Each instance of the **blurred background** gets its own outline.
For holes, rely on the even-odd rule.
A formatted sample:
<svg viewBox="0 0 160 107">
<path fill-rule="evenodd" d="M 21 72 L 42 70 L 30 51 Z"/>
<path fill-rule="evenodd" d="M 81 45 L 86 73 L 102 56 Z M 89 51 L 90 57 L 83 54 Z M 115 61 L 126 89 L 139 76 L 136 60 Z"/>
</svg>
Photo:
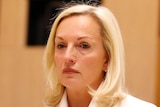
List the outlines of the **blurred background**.
<svg viewBox="0 0 160 107">
<path fill-rule="evenodd" d="M 51 24 L 50 18 L 56 13 L 56 8 L 61 5 L 60 0 L 0 0 L 0 107 L 43 107 L 43 102 L 44 94 L 46 87 L 46 82 L 45 73 L 43 69 L 43 56 L 45 48 L 45 44 L 49 33 L 49 29 Z M 126 54 L 126 83 L 129 93 L 144 100 L 148 101 L 160 106 L 160 50 L 160 4 L 159 0 L 101 0 L 101 4 L 108 7 L 112 11 L 116 17 L 119 23 L 123 36 Z"/>
</svg>

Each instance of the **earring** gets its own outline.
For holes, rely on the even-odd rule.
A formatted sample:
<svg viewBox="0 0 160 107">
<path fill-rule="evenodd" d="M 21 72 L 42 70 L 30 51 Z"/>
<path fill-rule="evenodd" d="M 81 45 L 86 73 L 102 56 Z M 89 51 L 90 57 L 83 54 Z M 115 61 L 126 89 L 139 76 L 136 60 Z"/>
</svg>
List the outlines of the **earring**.
<svg viewBox="0 0 160 107">
<path fill-rule="evenodd" d="M 103 71 L 107 73 L 107 69 L 106 69 Z"/>
</svg>

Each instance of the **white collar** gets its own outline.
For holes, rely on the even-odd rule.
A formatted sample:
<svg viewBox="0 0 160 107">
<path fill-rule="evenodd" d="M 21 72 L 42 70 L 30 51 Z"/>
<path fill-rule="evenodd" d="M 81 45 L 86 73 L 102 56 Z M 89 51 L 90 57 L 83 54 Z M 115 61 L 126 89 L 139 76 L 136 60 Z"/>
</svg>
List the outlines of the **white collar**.
<svg viewBox="0 0 160 107">
<path fill-rule="evenodd" d="M 65 90 L 64 93 L 58 106 L 59 107 L 70 107 L 68 105 L 67 98 L 67 94 Z M 88 107 L 98 107 L 95 101 L 92 99 Z M 103 82 L 102 82 L 99 87 L 101 86 Z"/>
<path fill-rule="evenodd" d="M 64 93 L 58 107 L 68 107 L 67 96 L 66 91 L 64 91 Z"/>
</svg>

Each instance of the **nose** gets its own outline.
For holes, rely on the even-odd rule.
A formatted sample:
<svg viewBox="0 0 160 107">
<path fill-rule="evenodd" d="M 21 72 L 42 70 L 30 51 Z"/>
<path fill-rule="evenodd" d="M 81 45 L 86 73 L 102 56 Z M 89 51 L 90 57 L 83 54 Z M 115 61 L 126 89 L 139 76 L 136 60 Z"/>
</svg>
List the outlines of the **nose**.
<svg viewBox="0 0 160 107">
<path fill-rule="evenodd" d="M 71 66 L 75 64 L 76 62 L 76 49 L 72 46 L 67 46 L 64 56 L 66 66 Z"/>
</svg>

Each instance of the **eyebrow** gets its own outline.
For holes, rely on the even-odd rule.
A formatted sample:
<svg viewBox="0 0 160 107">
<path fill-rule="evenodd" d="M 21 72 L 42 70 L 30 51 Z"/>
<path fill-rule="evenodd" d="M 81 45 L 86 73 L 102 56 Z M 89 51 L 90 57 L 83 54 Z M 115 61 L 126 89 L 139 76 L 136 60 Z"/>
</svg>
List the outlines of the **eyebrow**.
<svg viewBox="0 0 160 107">
<path fill-rule="evenodd" d="M 76 40 L 86 39 L 85 38 L 93 39 L 93 38 L 86 36 L 82 36 L 84 37 L 80 37 Z"/>
<path fill-rule="evenodd" d="M 78 37 L 77 40 L 85 39 L 86 38 L 93 39 L 93 38 L 86 36 L 81 36 L 83 37 Z M 65 40 L 63 38 L 59 36 L 55 36 L 55 40 L 57 37 L 58 39 Z"/>
<path fill-rule="evenodd" d="M 55 40 L 57 38 L 63 40 L 65 40 L 63 38 L 59 36 L 55 36 Z"/>
</svg>

